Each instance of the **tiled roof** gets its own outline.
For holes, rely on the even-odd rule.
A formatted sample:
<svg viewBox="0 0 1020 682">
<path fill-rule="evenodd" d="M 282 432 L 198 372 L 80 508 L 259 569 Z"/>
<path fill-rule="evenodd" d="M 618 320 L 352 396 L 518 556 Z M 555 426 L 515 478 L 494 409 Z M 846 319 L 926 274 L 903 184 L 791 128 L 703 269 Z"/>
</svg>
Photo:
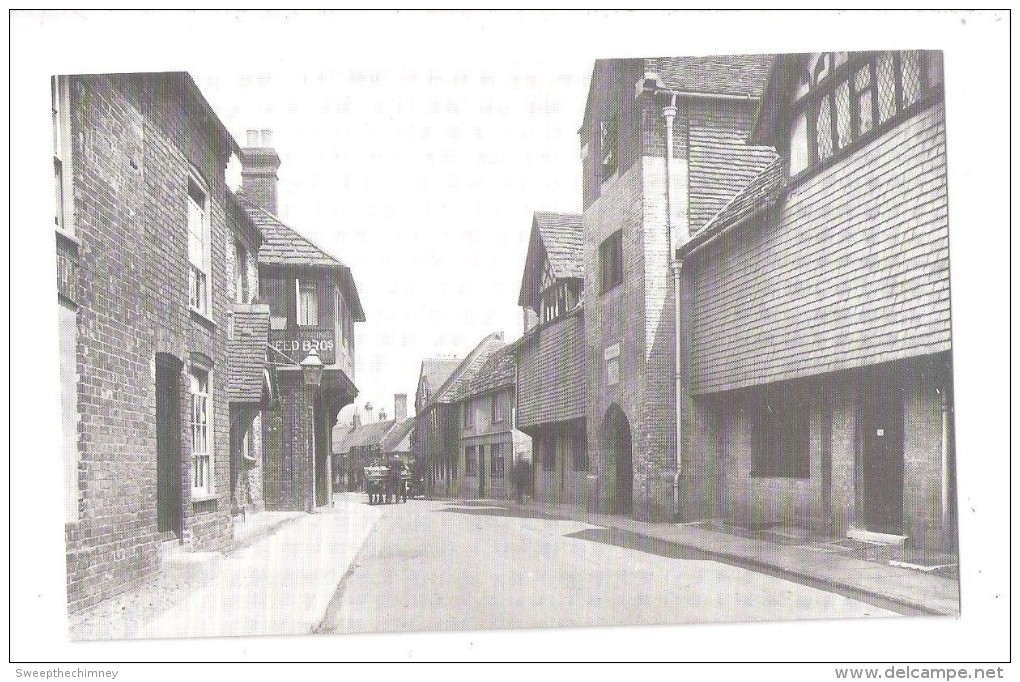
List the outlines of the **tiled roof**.
<svg viewBox="0 0 1020 682">
<path fill-rule="evenodd" d="M 461 399 L 467 394 L 469 383 L 492 354 L 505 345 L 500 335 L 495 333 L 484 338 L 461 363 L 457 369 L 437 392 L 431 402 L 436 403 L 451 403 Z"/>
<path fill-rule="evenodd" d="M 409 417 L 395 423 L 393 427 L 388 431 L 382 439 L 380 445 L 380 449 L 382 453 L 405 452 L 410 452 L 410 434 L 414 427 L 415 420 L 414 417 Z"/>
<path fill-rule="evenodd" d="M 667 88 L 681 91 L 714 94 L 747 95 L 753 97 L 761 97 L 773 55 L 715 55 L 700 57 L 645 58 L 645 70 L 656 73 Z"/>
<path fill-rule="evenodd" d="M 583 278 L 583 239 L 581 215 L 535 211 L 534 220 L 537 226 L 554 275 L 558 278 Z"/>
<path fill-rule="evenodd" d="M 739 192 L 710 220 L 696 237 L 685 245 L 682 250 L 689 250 L 712 235 L 746 218 L 762 208 L 774 202 L 779 192 L 785 185 L 785 169 L 781 158 L 777 157 Z"/>
<path fill-rule="evenodd" d="M 395 420 L 384 420 L 361 425 L 346 433 L 334 442 L 333 451 L 338 454 L 347 454 L 352 447 L 379 445 L 382 439 L 395 424 Z"/>
<path fill-rule="evenodd" d="M 705 127 L 691 126 L 689 130 L 689 172 L 691 195 L 689 206 L 690 228 L 692 232 L 697 231 L 731 199 L 769 165 L 778 156 L 772 147 L 748 145 L 745 140 L 746 134 L 744 130 L 716 127 Z"/>
<path fill-rule="evenodd" d="M 268 305 L 242 305 L 238 304 L 233 306 L 233 337 L 227 341 L 227 389 L 229 402 L 242 403 L 259 403 L 262 399 L 265 373 L 270 311 Z"/>
<path fill-rule="evenodd" d="M 238 194 L 239 198 L 252 221 L 262 234 L 263 242 L 259 249 L 258 258 L 260 264 L 273 265 L 337 268 L 340 272 L 342 281 L 350 299 L 349 303 L 356 321 L 365 321 L 365 314 L 350 270 L 346 265 L 283 222 L 277 217 L 258 205 L 242 194 Z"/>
<path fill-rule="evenodd" d="M 494 352 L 482 366 L 469 383 L 467 390 L 468 395 L 479 395 L 503 387 L 514 384 L 516 376 L 515 343 L 504 347 Z"/>
<path fill-rule="evenodd" d="M 269 264 L 307 266 L 319 266 L 332 267 L 345 266 L 342 262 L 281 221 L 280 219 L 241 194 L 241 200 L 253 222 L 261 231 L 265 240 L 259 251 L 259 262 Z"/>
<path fill-rule="evenodd" d="M 437 393 L 440 388 L 457 369 L 463 360 L 463 358 L 426 358 L 422 361 L 421 376 L 427 380 L 429 388 L 433 395 Z"/>
</svg>

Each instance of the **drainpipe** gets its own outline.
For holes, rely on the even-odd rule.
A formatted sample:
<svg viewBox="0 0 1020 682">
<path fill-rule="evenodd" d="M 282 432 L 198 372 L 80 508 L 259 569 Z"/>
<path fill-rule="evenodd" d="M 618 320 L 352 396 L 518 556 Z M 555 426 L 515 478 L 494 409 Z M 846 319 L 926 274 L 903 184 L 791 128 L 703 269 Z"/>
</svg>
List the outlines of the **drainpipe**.
<svg viewBox="0 0 1020 682">
<path fill-rule="evenodd" d="M 680 261 L 674 258 L 672 244 L 673 227 L 672 220 L 672 211 L 673 151 L 674 147 L 673 130 L 674 121 L 677 113 L 677 93 L 671 93 L 670 104 L 663 109 L 663 116 L 665 123 L 665 138 L 666 142 L 665 159 L 667 243 L 669 252 L 667 256 L 673 276 L 674 299 L 675 359 L 675 470 L 673 485 L 673 498 L 674 520 L 679 520 L 681 516 L 680 501 L 680 493 L 682 462 L 682 393 L 680 324 L 681 304 L 680 300 L 681 266 Z"/>
</svg>

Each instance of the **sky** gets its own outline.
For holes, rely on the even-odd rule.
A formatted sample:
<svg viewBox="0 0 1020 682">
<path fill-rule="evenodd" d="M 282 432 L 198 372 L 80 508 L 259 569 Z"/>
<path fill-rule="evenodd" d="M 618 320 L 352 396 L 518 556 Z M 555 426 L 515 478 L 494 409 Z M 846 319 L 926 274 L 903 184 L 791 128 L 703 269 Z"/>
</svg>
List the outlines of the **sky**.
<svg viewBox="0 0 1020 682">
<path fill-rule="evenodd" d="M 508 343 L 522 334 L 522 319 L 517 301 L 533 210 L 580 212 L 581 183 L 578 135 L 592 68 L 592 60 L 578 58 L 536 70 L 531 65 L 474 59 L 452 69 L 423 60 L 382 67 L 364 63 L 232 72 L 193 70 L 194 79 L 233 136 L 244 146 L 248 129 L 272 129 L 273 144 L 281 158 L 278 189 L 279 217 L 351 267 L 367 320 L 355 325 L 357 410 L 367 402 L 393 416 L 393 394 L 407 393 L 411 413 L 422 358 L 439 355 L 465 356 L 485 335 L 501 331 Z M 227 182 L 239 183 L 237 168 L 231 168 Z"/>
<path fill-rule="evenodd" d="M 1010 387 L 1006 379 L 1010 348 L 1009 15 L 1004 12 L 851 13 L 845 12 L 403 12 L 395 13 L 14 11 L 10 18 L 10 239 L 4 243 L 10 316 L 3 318 L 11 389 L 0 401 L 10 434 L 9 509 L 21 512 L 10 533 L 11 565 L 12 661 L 279 660 L 516 660 L 831 660 L 872 655 L 889 660 L 1002 660 L 1001 641 L 1008 636 L 1010 505 Z M 600 57 L 698 55 L 897 47 L 943 49 L 945 53 L 953 332 L 964 615 L 959 619 L 716 626 L 532 631 L 337 638 L 274 638 L 84 645 L 67 643 L 62 503 L 56 330 L 53 296 L 55 265 L 51 224 L 52 176 L 49 83 L 50 74 L 187 70 L 240 143 L 248 127 L 272 128 L 280 159 L 280 216 L 351 266 L 369 321 L 358 325 L 357 383 L 364 399 L 392 410 L 393 392 L 413 393 L 422 356 L 466 353 L 487 333 L 503 330 L 509 341 L 521 333 L 517 296 L 532 211 L 580 209 L 578 130 L 593 60 Z M 177 679 L 177 668 L 145 669 L 146 679 Z M 810 680 L 831 676 L 831 666 L 807 667 Z M 795 675 L 764 672 L 764 679 L 799 679 Z M 719 676 L 703 669 L 691 679 Z M 261 667 L 266 679 L 279 668 Z"/>
</svg>

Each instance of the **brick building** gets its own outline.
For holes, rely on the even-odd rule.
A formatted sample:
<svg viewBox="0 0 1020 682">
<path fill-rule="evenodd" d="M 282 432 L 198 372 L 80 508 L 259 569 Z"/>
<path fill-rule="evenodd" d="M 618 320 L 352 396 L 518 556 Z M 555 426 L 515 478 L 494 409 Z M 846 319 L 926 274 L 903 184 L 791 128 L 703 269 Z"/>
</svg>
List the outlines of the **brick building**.
<svg viewBox="0 0 1020 682">
<path fill-rule="evenodd" d="M 516 429 L 516 386 L 517 380 L 516 349 L 512 343 L 493 351 L 472 376 L 450 391 L 454 412 L 459 413 L 459 442 L 456 452 L 458 462 L 453 468 L 454 473 L 450 493 L 454 497 L 473 498 L 509 499 L 513 492 L 513 465 L 522 459 L 531 459 L 531 438 Z"/>
<path fill-rule="evenodd" d="M 490 356 L 505 345 L 501 333 L 494 333 L 487 336 L 463 359 L 441 358 L 425 359 L 422 364 L 416 394 L 416 421 L 412 438 L 415 458 L 421 468 L 426 494 L 440 496 L 452 495 L 459 477 L 460 441 L 462 426 L 462 415 L 455 402 L 455 397 L 463 386 L 467 385 Z"/>
<path fill-rule="evenodd" d="M 581 215 L 544 212 L 535 212 L 518 301 L 524 312 L 525 335 L 514 345 L 519 369 L 517 385 L 518 399 L 517 428 L 532 437 L 535 499 L 544 502 L 586 504 L 592 491 L 587 489 L 590 466 L 588 455 L 585 335 L 583 301 L 584 281 L 584 239 Z"/>
<path fill-rule="evenodd" d="M 741 524 L 791 523 L 822 533 L 904 543 L 930 554 L 953 549 L 955 538 L 953 416 L 944 109 L 940 53 L 905 52 L 785 54 L 772 66 L 750 141 L 775 147 L 780 155 L 677 251 L 683 263 L 681 326 L 685 361 L 681 406 L 691 435 L 683 450 L 684 512 L 688 517 L 721 516 Z"/>
<path fill-rule="evenodd" d="M 280 159 L 272 145 L 268 131 L 248 131 L 247 146 L 241 150 L 242 170 L 242 204 L 251 220 L 264 236 L 257 255 L 261 301 L 268 306 L 268 345 L 278 381 L 279 401 L 276 409 L 265 412 L 263 430 L 263 496 L 266 509 L 310 510 L 328 503 L 333 480 L 332 432 L 341 409 L 356 398 L 354 322 L 365 322 L 365 315 L 350 268 L 279 219 L 277 182 Z M 314 352 L 324 366 L 319 387 L 306 386 L 301 364 Z"/>
<path fill-rule="evenodd" d="M 187 73 L 64 76 L 53 78 L 53 105 L 56 250 L 65 477 L 68 604 L 75 611 L 125 590 L 158 567 L 160 543 L 172 539 L 204 551 L 222 548 L 231 539 L 230 388 L 228 384 L 227 335 L 233 296 L 226 261 L 237 240 L 258 238 L 235 209 L 224 179 L 224 168 L 237 146 Z"/>
<path fill-rule="evenodd" d="M 652 520 L 672 519 L 677 512 L 676 305 L 673 282 L 672 251 L 680 236 L 699 228 L 776 156 L 770 148 L 746 145 L 770 61 L 769 56 L 722 56 L 718 57 L 598 60 L 595 65 L 580 133 L 583 186 L 583 269 L 586 281 L 582 296 L 587 386 L 585 412 L 591 470 L 598 477 L 597 504 L 604 510 Z"/>
</svg>

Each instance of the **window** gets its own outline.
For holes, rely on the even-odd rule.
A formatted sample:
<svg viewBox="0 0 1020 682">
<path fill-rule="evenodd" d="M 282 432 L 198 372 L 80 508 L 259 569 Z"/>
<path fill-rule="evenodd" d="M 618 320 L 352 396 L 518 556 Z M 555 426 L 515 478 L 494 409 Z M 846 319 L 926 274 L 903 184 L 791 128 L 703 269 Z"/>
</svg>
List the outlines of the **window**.
<svg viewBox="0 0 1020 682">
<path fill-rule="evenodd" d="M 271 330 L 282 330 L 287 328 L 288 316 L 284 280 L 278 277 L 264 277 L 259 280 L 263 299 L 267 301 L 270 309 L 270 316 Z"/>
<path fill-rule="evenodd" d="M 622 231 L 617 231 L 601 243 L 599 249 L 599 254 L 601 277 L 601 292 L 606 292 L 622 282 L 623 278 L 622 245 Z"/>
<path fill-rule="evenodd" d="M 752 475 L 759 477 L 810 478 L 809 444 L 810 402 L 791 384 L 785 383 L 767 388 L 757 395 L 751 407 L 754 436 L 754 459 Z"/>
<path fill-rule="evenodd" d="M 212 476 L 212 452 L 211 447 L 209 373 L 194 367 L 191 371 L 191 417 L 190 422 L 191 432 L 192 470 L 192 497 L 207 496 L 213 493 Z"/>
<path fill-rule="evenodd" d="M 474 426 L 474 415 L 470 401 L 465 401 L 462 406 L 462 420 L 465 430 Z"/>
<path fill-rule="evenodd" d="M 493 479 L 501 479 L 505 478 L 505 464 L 504 445 L 500 443 L 495 443 L 490 446 L 490 474 Z"/>
<path fill-rule="evenodd" d="M 477 469 L 476 448 L 473 446 L 469 446 L 465 448 L 465 472 L 467 476 L 477 476 L 478 472 Z"/>
<path fill-rule="evenodd" d="M 54 173 L 55 191 L 55 228 L 73 234 L 73 221 L 69 219 L 73 214 L 73 206 L 70 194 L 72 167 L 71 163 L 70 144 L 71 140 L 70 131 L 68 82 L 66 77 L 52 77 L 51 82 L 51 95 Z"/>
<path fill-rule="evenodd" d="M 62 435 L 64 463 L 65 523 L 72 523 L 78 521 L 79 501 L 78 470 L 79 466 L 78 439 L 77 367 L 76 358 L 77 322 L 76 308 L 61 300 L 58 307 L 59 319 L 59 349 L 60 353 L 59 366 L 61 390 Z"/>
<path fill-rule="evenodd" d="M 542 467 L 544 471 L 554 471 L 556 459 L 556 438 L 555 434 L 551 434 L 541 439 Z"/>
<path fill-rule="evenodd" d="M 493 394 L 491 397 L 491 423 L 498 423 L 503 421 L 505 416 L 503 402 L 500 398 L 499 394 Z"/>
<path fill-rule="evenodd" d="M 210 238 L 207 193 L 193 176 L 188 182 L 188 235 L 189 257 L 189 306 L 206 316 L 210 314 L 209 272 L 210 268 Z"/>
<path fill-rule="evenodd" d="M 319 323 L 318 308 L 318 281 L 305 281 L 298 279 L 296 280 L 297 302 L 297 322 L 298 326 L 312 327 L 317 327 Z"/>
<path fill-rule="evenodd" d="M 612 115 L 607 119 L 599 122 L 599 147 L 601 154 L 601 179 L 604 181 L 614 173 L 618 166 L 618 123 L 616 115 Z"/>
<path fill-rule="evenodd" d="M 606 364 L 606 382 L 608 386 L 619 384 L 619 367 L 620 345 L 621 344 L 617 343 L 604 349 L 604 357 Z"/>
<path fill-rule="evenodd" d="M 573 466 L 575 471 L 583 472 L 590 470 L 590 464 L 587 449 L 586 435 L 583 431 L 576 433 L 573 454 Z"/>
<path fill-rule="evenodd" d="M 828 160 L 856 143 L 921 101 L 930 98 L 942 83 L 942 60 L 939 52 L 904 51 L 854 54 L 842 53 L 814 53 L 799 75 L 796 92 L 796 102 L 791 130 L 790 159 L 790 173 L 795 175 Z"/>
<path fill-rule="evenodd" d="M 234 295 L 236 303 L 243 304 L 249 302 L 248 279 L 248 269 L 249 267 L 247 250 L 244 245 L 239 242 L 235 242 L 234 246 L 235 256 L 235 288 Z"/>
</svg>

